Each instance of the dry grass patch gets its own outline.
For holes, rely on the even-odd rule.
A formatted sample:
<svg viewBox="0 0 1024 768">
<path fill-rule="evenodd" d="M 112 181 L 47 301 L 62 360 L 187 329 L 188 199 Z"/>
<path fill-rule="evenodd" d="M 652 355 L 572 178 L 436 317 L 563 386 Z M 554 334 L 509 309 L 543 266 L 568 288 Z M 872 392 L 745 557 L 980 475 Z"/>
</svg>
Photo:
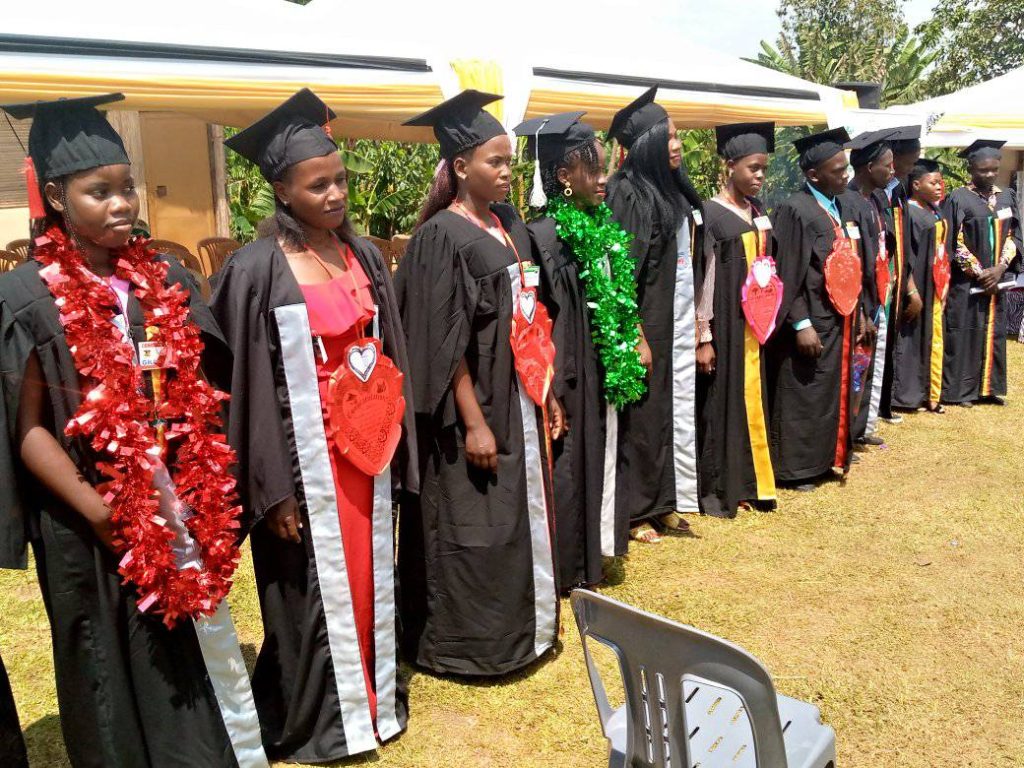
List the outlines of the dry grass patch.
<svg viewBox="0 0 1024 768">
<path fill-rule="evenodd" d="M 1010 406 L 948 409 L 947 415 L 911 414 L 901 426 L 883 426 L 889 448 L 864 454 L 845 486 L 833 482 L 811 494 L 784 493 L 778 513 L 743 515 L 734 522 L 696 518 L 697 539 L 670 538 L 656 546 L 634 546 L 622 582 L 605 590 L 611 596 L 729 638 L 756 654 L 772 671 L 779 691 L 816 703 L 838 733 L 839 761 L 846 768 L 1024 765 L 1024 505 L 1021 491 L 1024 457 L 1024 347 L 1010 343 Z M 563 604 L 564 645 L 558 655 L 521 675 L 488 684 L 467 684 L 416 673 L 411 680 L 412 715 L 409 732 L 371 757 L 348 760 L 347 765 L 370 763 L 384 768 L 433 768 L 455 764 L 493 768 L 601 766 L 605 757 L 579 644 L 567 604 Z M 12 678 L 34 766 L 67 766 L 59 731 L 46 620 L 32 574 L 0 574 L 0 644 Z M 260 627 L 250 566 L 245 566 L 231 600 L 242 640 L 250 653 L 259 641 Z"/>
</svg>

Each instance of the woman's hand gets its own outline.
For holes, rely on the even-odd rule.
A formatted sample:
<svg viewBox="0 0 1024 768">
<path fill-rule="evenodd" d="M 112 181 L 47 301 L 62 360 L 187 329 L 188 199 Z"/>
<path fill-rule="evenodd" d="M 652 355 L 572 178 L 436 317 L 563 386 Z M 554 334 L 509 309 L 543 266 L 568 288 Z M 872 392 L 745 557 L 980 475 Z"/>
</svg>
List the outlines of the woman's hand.
<svg viewBox="0 0 1024 768">
<path fill-rule="evenodd" d="M 696 353 L 696 360 L 698 372 L 702 374 L 710 374 L 715 371 L 716 361 L 716 354 L 714 346 L 712 342 L 704 342 L 697 345 Z"/>
<path fill-rule="evenodd" d="M 467 461 L 474 467 L 492 472 L 497 472 L 497 456 L 496 441 L 492 432 L 483 420 L 478 423 L 467 426 L 465 438 Z"/>
<path fill-rule="evenodd" d="M 805 357 L 818 358 L 822 355 L 823 347 L 819 337 L 812 325 L 801 330 L 796 333 L 796 346 L 799 353 Z"/>
<path fill-rule="evenodd" d="M 549 392 L 547 402 L 548 427 L 553 440 L 559 440 L 568 432 L 569 428 L 566 419 L 564 409 L 557 397 L 554 396 L 553 392 Z"/>
<path fill-rule="evenodd" d="M 290 496 L 277 504 L 266 513 L 266 522 L 272 533 L 283 540 L 298 543 L 302 541 L 300 533 L 302 526 L 301 517 L 298 502 L 296 496 Z"/>
<path fill-rule="evenodd" d="M 640 361 L 646 370 L 648 379 L 652 375 L 653 367 L 653 356 L 651 350 L 641 328 L 637 349 L 640 357 Z"/>
<path fill-rule="evenodd" d="M 985 269 L 981 273 L 979 279 L 980 285 L 988 295 L 995 295 L 998 291 L 998 283 L 1007 269 L 1006 264 L 998 264 L 998 265 Z"/>
</svg>

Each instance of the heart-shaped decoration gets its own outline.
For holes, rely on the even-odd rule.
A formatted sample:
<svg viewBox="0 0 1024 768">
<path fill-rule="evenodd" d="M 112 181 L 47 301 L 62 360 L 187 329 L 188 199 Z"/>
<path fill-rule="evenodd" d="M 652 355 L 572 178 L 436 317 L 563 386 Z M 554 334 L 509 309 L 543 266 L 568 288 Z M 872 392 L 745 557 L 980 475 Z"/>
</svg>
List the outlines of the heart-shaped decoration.
<svg viewBox="0 0 1024 768">
<path fill-rule="evenodd" d="M 355 342 L 346 349 L 345 361 L 332 375 L 328 389 L 328 411 L 329 433 L 338 449 L 352 465 L 368 475 L 377 476 L 388 467 L 396 451 L 402 435 L 402 422 L 406 405 L 402 392 L 403 375 L 390 358 L 383 354 L 379 340 L 374 339 L 367 342 Z"/>
<path fill-rule="evenodd" d="M 531 291 L 533 312 L 531 317 L 527 317 L 525 312 L 514 313 L 512 320 L 510 340 L 515 360 L 515 365 L 522 387 L 533 402 L 538 405 L 544 405 L 554 373 L 555 349 L 552 339 L 552 322 L 544 304 L 537 299 L 535 292 Z M 522 297 L 525 293 L 520 296 L 520 307 L 523 307 Z"/>
<path fill-rule="evenodd" d="M 770 258 L 763 258 L 755 260 L 750 271 L 754 279 L 759 287 L 764 288 L 768 286 L 776 272 L 774 261 Z"/>
<path fill-rule="evenodd" d="M 376 366 L 378 358 L 377 347 L 372 343 L 361 346 L 355 344 L 349 347 L 346 353 L 346 360 L 351 371 L 364 383 L 368 381 Z"/>
<path fill-rule="evenodd" d="M 831 251 L 825 261 L 824 271 L 826 290 L 835 309 L 844 318 L 852 315 L 857 306 L 862 287 L 863 268 L 851 241 L 843 235 L 841 231 L 837 230 Z"/>
<path fill-rule="evenodd" d="M 945 302 L 948 293 L 951 275 L 951 266 L 944 243 L 937 243 L 933 263 L 933 278 L 935 289 L 935 297 L 941 303 Z"/>
<path fill-rule="evenodd" d="M 884 232 L 879 235 L 878 249 L 875 262 L 875 275 L 877 295 L 880 305 L 885 306 L 888 302 L 891 279 L 885 235 Z"/>
<path fill-rule="evenodd" d="M 519 302 L 520 312 L 529 324 L 533 324 L 535 317 L 538 303 L 535 291 L 531 290 L 523 290 L 520 295 Z"/>
<path fill-rule="evenodd" d="M 781 308 L 785 286 L 775 273 L 773 261 L 768 257 L 754 262 L 741 289 L 741 306 L 749 327 L 761 345 L 765 344 L 775 330 L 778 314 Z M 762 286 L 756 271 L 759 264 L 767 264 L 768 281 Z"/>
</svg>

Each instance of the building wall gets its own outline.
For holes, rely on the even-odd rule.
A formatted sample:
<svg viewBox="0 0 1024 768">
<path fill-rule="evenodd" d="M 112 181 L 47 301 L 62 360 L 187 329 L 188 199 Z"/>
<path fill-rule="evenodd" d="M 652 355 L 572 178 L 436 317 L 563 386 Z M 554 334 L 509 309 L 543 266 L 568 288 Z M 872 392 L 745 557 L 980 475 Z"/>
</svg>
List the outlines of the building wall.
<svg viewBox="0 0 1024 768">
<path fill-rule="evenodd" d="M 0 249 L 4 249 L 8 242 L 18 239 L 23 239 L 29 237 L 28 224 L 28 207 L 0 207 Z"/>
</svg>

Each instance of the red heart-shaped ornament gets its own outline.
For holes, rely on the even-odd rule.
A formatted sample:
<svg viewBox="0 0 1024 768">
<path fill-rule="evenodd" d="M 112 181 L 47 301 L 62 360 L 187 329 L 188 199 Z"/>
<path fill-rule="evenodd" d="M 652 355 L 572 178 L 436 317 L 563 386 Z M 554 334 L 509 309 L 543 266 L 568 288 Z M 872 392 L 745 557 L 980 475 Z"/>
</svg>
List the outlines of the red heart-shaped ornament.
<svg viewBox="0 0 1024 768">
<path fill-rule="evenodd" d="M 775 329 L 778 315 L 783 299 L 784 286 L 773 270 L 767 280 L 757 280 L 753 267 L 748 274 L 741 291 L 741 304 L 744 315 L 754 335 L 763 346 Z"/>
<path fill-rule="evenodd" d="M 330 435 L 341 453 L 358 469 L 371 476 L 379 475 L 389 466 L 401 438 L 401 425 L 406 405 L 402 392 L 403 374 L 383 352 L 379 339 L 368 339 L 355 342 L 346 348 L 342 363 L 332 375 L 328 389 L 328 410 Z"/>
<path fill-rule="evenodd" d="M 513 313 L 510 340 L 515 360 L 515 366 L 523 387 L 530 399 L 538 405 L 544 405 L 554 372 L 555 349 L 552 339 L 552 322 L 545 306 L 531 289 L 524 289 Z"/>
<path fill-rule="evenodd" d="M 861 284 L 863 272 L 861 262 L 857 256 L 850 240 L 837 232 L 832 249 L 825 262 L 824 271 L 826 289 L 831 302 L 838 313 L 844 317 L 850 317 L 856 308 L 861 291 Z"/>
<path fill-rule="evenodd" d="M 884 306 L 888 301 L 891 279 L 887 252 L 884 239 L 886 235 L 882 234 L 880 238 L 879 250 L 876 257 L 875 266 L 875 272 L 876 286 L 879 303 Z"/>
</svg>

